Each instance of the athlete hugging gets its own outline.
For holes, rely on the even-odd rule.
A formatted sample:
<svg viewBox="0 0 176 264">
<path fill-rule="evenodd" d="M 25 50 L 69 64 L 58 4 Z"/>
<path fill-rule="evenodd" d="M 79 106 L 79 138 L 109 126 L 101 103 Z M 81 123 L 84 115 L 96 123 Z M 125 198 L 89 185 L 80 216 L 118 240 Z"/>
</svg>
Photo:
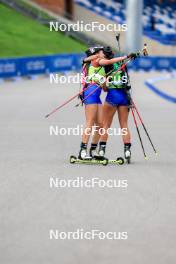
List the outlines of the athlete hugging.
<svg viewBox="0 0 176 264">
<path fill-rule="evenodd" d="M 131 154 L 130 147 L 131 149 L 131 141 L 130 132 L 128 126 L 129 107 L 131 103 L 130 100 L 130 92 L 129 94 L 130 87 L 128 75 L 126 68 L 123 63 L 128 59 L 133 59 L 137 56 L 134 52 L 127 56 L 119 57 L 115 57 L 110 47 L 97 46 L 89 48 L 86 52 L 87 57 L 83 61 L 83 69 L 88 82 L 84 83 L 82 93 L 81 99 L 85 106 L 85 113 L 86 123 L 84 132 L 82 138 L 78 159 L 84 160 L 97 159 L 104 159 L 108 137 L 107 129 L 111 127 L 112 121 L 115 114 L 117 112 L 121 130 L 122 129 L 126 129 L 126 133 L 122 135 L 124 146 L 124 156 L 128 163 L 130 162 Z M 91 132 L 93 125 L 98 128 L 93 136 L 89 153 L 87 148 L 90 137 L 90 133 L 86 133 L 87 129 Z M 105 101 L 103 105 L 100 96 L 103 89 L 107 93 Z M 105 133 L 100 136 L 99 129 L 104 128 Z M 104 83 L 102 83 L 101 79 L 105 79 Z"/>
</svg>

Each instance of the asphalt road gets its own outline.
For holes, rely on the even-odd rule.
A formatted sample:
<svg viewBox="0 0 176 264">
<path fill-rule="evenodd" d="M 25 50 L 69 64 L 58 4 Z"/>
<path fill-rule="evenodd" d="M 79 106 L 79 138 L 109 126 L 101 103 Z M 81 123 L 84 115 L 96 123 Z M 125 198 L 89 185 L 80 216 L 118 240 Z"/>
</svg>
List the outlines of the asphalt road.
<svg viewBox="0 0 176 264">
<path fill-rule="evenodd" d="M 112 264 L 116 263 L 131 264 L 176 264 L 176 252 L 175 248 L 176 240 L 176 147 L 175 133 L 176 129 L 176 116 L 175 105 L 159 97 L 143 85 L 147 78 L 164 75 L 154 72 L 150 74 L 132 73 L 133 97 L 137 105 L 159 153 L 156 158 L 144 133 L 141 134 L 150 160 L 144 160 L 132 118 L 130 118 L 130 126 L 132 133 L 132 164 L 121 166 L 110 165 L 106 166 L 73 165 L 69 164 L 69 155 L 78 153 L 80 141 L 80 136 L 50 136 L 49 130 L 50 126 L 67 127 L 73 127 L 84 124 L 84 108 L 74 108 L 75 101 L 48 119 L 43 118 L 47 113 L 66 99 L 77 92 L 79 85 L 49 85 L 49 79 L 43 78 L 14 82 L 0 83 L 0 149 L 1 153 L 0 166 L 0 191 L 1 195 L 0 204 L 0 263 L 5 264 L 93 264 Z M 81 177 L 85 180 L 96 178 L 102 179 L 127 180 L 128 185 L 127 189 L 117 188 L 50 188 L 50 177 L 65 180 Z M 85 240 L 73 240 L 49 239 L 50 230 L 70 232 L 78 229 L 88 231 L 96 229 L 106 232 L 127 232 L 129 238 L 125 240 Z M 107 155 L 110 159 L 123 155 L 123 146 L 120 136 L 114 136 L 109 139 Z M 171 88 L 176 82 L 167 80 L 162 82 L 162 89 Z M 112 126 L 118 126 L 116 117 Z"/>
</svg>

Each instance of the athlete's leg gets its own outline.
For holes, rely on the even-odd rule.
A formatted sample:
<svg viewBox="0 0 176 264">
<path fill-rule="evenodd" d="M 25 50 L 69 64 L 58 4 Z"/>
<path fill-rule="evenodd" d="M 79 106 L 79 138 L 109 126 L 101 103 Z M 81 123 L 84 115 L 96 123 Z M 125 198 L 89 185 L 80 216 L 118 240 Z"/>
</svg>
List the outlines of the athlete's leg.
<svg viewBox="0 0 176 264">
<path fill-rule="evenodd" d="M 79 153 L 79 158 L 83 159 L 87 157 L 89 158 L 87 154 L 87 146 L 89 139 L 91 135 L 92 130 L 92 126 L 94 125 L 96 118 L 98 105 L 96 104 L 87 104 L 89 105 L 85 105 L 85 111 L 86 123 L 84 131 L 82 136 L 82 140 Z"/>
<path fill-rule="evenodd" d="M 83 157 L 86 155 L 88 158 L 87 151 L 87 145 L 89 141 L 90 136 L 92 131 L 93 125 L 94 127 L 96 120 L 97 122 L 97 117 L 98 111 L 100 107 L 99 105 L 103 104 L 101 102 L 100 96 L 101 92 L 101 88 L 100 87 L 97 91 L 97 85 L 96 85 L 88 88 L 84 94 L 84 98 L 86 98 L 84 102 L 85 106 L 85 111 L 86 123 L 84 132 L 82 138 L 81 149 L 79 153 L 79 156 Z M 98 138 L 95 138 L 95 143 L 97 139 L 98 141 Z M 90 94 L 92 92 L 94 93 L 92 93 L 90 97 Z M 93 90 L 95 90 L 96 88 L 96 91 Z M 99 119 L 98 121 L 100 122 Z"/>
<path fill-rule="evenodd" d="M 82 142 L 86 144 L 88 143 L 91 133 L 93 125 L 94 125 L 97 115 L 98 105 L 96 104 L 92 104 L 88 105 L 85 105 L 85 111 L 86 123 L 82 138 Z"/>
<path fill-rule="evenodd" d="M 131 142 L 131 138 L 129 129 L 128 125 L 128 121 L 129 111 L 127 106 L 119 106 L 117 110 L 118 114 L 119 121 L 121 129 L 126 129 L 123 131 L 127 132 L 122 135 L 122 137 L 124 144 L 129 143 Z"/>
<path fill-rule="evenodd" d="M 99 132 L 100 130 L 103 126 L 103 108 L 102 104 L 98 104 L 97 111 L 97 113 L 94 126 L 95 129 L 93 129 L 93 134 L 92 141 L 89 154 L 90 154 L 91 157 L 97 156 L 98 154 L 96 149 L 97 149 L 98 142 L 100 138 L 100 134 Z"/>
<path fill-rule="evenodd" d="M 99 131 L 99 129 L 103 127 L 103 108 L 102 104 L 98 104 L 97 107 L 97 114 L 95 120 L 95 124 L 93 124 L 97 127 L 95 127 L 95 131 L 92 139 L 92 144 L 97 144 L 99 140 L 100 136 Z"/>
<path fill-rule="evenodd" d="M 105 131 L 105 133 L 100 137 L 100 141 L 107 142 L 108 136 L 107 129 L 111 127 L 112 121 L 117 108 L 116 107 L 111 105 L 106 102 L 105 101 L 103 108 L 103 127 Z"/>
<path fill-rule="evenodd" d="M 130 132 L 128 126 L 128 118 L 129 114 L 128 107 L 126 106 L 119 106 L 117 112 L 118 110 L 118 116 L 121 129 L 125 129 L 126 134 L 124 135 L 122 135 L 123 140 L 124 144 L 124 153 L 125 159 L 126 159 L 128 163 L 130 163 L 131 155 L 131 149 L 130 151 L 131 145 L 131 139 Z"/>
<path fill-rule="evenodd" d="M 104 156 L 105 154 L 106 149 L 106 145 L 108 137 L 107 129 L 110 128 L 110 127 L 112 123 L 113 117 L 116 111 L 116 107 L 111 105 L 106 102 L 105 101 L 103 108 L 103 125 L 104 131 L 102 132 L 105 132 L 101 135 L 99 145 L 99 154 L 100 156 Z"/>
</svg>

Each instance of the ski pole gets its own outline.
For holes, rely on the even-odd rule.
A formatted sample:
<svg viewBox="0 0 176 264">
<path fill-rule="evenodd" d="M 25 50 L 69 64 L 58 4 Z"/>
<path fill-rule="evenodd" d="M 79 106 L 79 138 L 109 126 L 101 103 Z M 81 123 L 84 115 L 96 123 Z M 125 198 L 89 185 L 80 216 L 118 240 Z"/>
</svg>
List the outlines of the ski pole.
<svg viewBox="0 0 176 264">
<path fill-rule="evenodd" d="M 59 106 L 52 111 L 48 114 L 44 117 L 47 118 L 63 107 L 73 100 L 80 95 L 86 90 L 89 88 L 87 86 L 86 88 L 82 90 L 78 93 L 69 99 Z"/>
<path fill-rule="evenodd" d="M 68 104 L 70 102 L 78 96 L 79 96 L 80 92 L 79 93 L 75 95 L 68 100 L 66 101 L 62 104 L 46 115 L 45 118 L 47 118 L 53 114 L 61 108 Z"/>
<path fill-rule="evenodd" d="M 131 110 L 134 121 L 138 135 L 140 142 L 143 152 L 145 160 L 146 159 L 148 159 L 146 155 L 142 140 L 139 130 L 138 126 L 134 112 L 133 108 L 132 106 Z"/>
<path fill-rule="evenodd" d="M 88 87 L 86 87 L 82 90 L 78 92 L 80 93 L 78 93 L 69 99 L 59 106 L 45 116 L 45 118 L 47 118 L 63 107 L 73 100 L 84 92 Z M 83 71 L 84 70 L 86 66 L 84 66 L 82 70 Z"/>
<path fill-rule="evenodd" d="M 97 83 L 92 83 L 91 86 L 85 88 L 75 95 L 69 99 L 59 106 L 52 111 L 48 114 L 44 117 L 47 118 L 63 107 L 73 100 L 80 95 L 89 88 L 93 85 Z"/>
<path fill-rule="evenodd" d="M 145 126 L 143 121 L 139 113 L 135 104 L 133 100 L 132 101 L 133 105 L 136 112 L 141 123 L 148 138 L 154 151 L 157 156 L 158 154 L 154 146 L 150 136 L 146 128 L 146 126 Z"/>
</svg>

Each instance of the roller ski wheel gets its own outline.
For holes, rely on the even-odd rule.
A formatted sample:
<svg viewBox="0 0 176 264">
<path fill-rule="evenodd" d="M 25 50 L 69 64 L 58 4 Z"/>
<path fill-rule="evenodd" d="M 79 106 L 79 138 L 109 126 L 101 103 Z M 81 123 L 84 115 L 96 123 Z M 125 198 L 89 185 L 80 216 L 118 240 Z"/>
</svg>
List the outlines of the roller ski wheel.
<svg viewBox="0 0 176 264">
<path fill-rule="evenodd" d="M 102 161 L 102 165 L 107 166 L 109 162 L 107 158 L 104 158 Z"/>
<path fill-rule="evenodd" d="M 124 159 L 121 157 L 119 157 L 115 160 L 120 164 L 118 165 L 123 165 L 124 163 Z"/>
<path fill-rule="evenodd" d="M 77 158 L 76 157 L 72 155 L 71 157 L 70 155 L 70 163 L 73 164 L 76 162 Z"/>
<path fill-rule="evenodd" d="M 109 164 L 123 165 L 124 163 L 124 159 L 121 157 L 119 157 L 115 160 L 109 160 Z"/>
</svg>

